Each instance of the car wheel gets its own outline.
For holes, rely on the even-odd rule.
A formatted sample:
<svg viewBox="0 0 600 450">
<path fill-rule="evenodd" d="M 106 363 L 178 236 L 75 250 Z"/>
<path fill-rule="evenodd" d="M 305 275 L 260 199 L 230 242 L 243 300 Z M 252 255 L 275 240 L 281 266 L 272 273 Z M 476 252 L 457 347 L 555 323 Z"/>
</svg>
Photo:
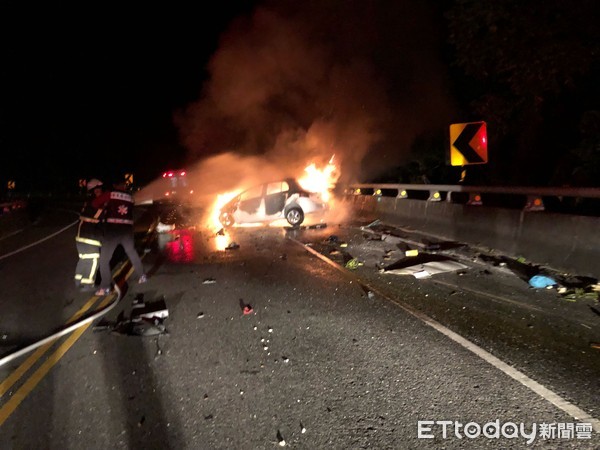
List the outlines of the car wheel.
<svg viewBox="0 0 600 450">
<path fill-rule="evenodd" d="M 225 227 L 230 227 L 234 224 L 234 220 L 232 216 L 226 212 L 224 212 L 220 214 L 219 219 L 220 223 Z"/>
<path fill-rule="evenodd" d="M 304 218 L 304 214 L 302 210 L 300 208 L 294 207 L 295 208 L 290 208 L 286 213 L 286 219 L 290 225 L 294 226 L 298 226 L 303 222 Z"/>
</svg>

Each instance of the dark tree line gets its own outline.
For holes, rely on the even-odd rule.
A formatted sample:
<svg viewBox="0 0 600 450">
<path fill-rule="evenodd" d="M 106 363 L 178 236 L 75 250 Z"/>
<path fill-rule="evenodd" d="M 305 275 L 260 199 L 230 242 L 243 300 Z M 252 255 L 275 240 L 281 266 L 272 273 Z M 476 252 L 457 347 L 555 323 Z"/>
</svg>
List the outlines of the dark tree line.
<svg viewBox="0 0 600 450">
<path fill-rule="evenodd" d="M 462 109 L 457 122 L 486 120 L 488 126 L 489 148 L 489 165 L 468 167 L 468 171 L 475 175 L 474 182 L 494 184 L 600 186 L 600 43 L 600 3 L 596 0 L 502 0 L 496 1 L 452 0 L 445 3 L 444 12 L 447 39 L 445 52 L 456 96 Z M 456 173 L 443 166 L 447 163 L 439 152 L 429 151 L 423 141 L 438 142 L 440 137 L 423 136 L 415 142 L 412 172 L 420 170 L 435 182 L 456 182 Z"/>
</svg>

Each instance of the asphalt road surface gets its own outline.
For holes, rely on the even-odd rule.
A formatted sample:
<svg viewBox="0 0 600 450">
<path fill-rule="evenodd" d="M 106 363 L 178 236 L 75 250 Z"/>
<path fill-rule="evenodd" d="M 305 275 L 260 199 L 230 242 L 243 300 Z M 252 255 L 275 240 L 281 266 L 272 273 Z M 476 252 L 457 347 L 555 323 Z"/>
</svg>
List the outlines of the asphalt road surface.
<svg viewBox="0 0 600 450">
<path fill-rule="evenodd" d="M 592 343 L 600 341 L 600 318 L 595 312 L 598 302 L 584 298 L 569 301 L 552 290 L 535 290 L 505 265 L 482 257 L 481 251 L 460 245 L 419 246 L 423 237 L 414 230 L 397 230 L 395 236 L 359 222 L 329 223 L 324 227 L 291 230 L 283 227 L 236 228 L 222 235 L 203 227 L 193 215 L 177 221 L 174 231 L 145 234 L 156 212 L 137 229 L 138 244 L 150 281 L 139 286 L 127 263 L 115 256 L 114 271 L 122 294 L 99 298 L 76 290 L 72 279 L 77 258 L 74 240 L 76 215 L 71 210 L 47 210 L 34 224 L 0 239 L 0 355 L 5 361 L 0 368 L 0 448 L 186 449 L 359 448 L 397 449 L 418 448 L 528 448 L 599 448 L 600 352 Z M 392 263 L 406 260 L 405 251 L 418 249 L 422 257 L 461 263 L 466 268 L 425 278 L 392 273 Z M 106 315 L 12 360 L 10 355 L 105 307 L 113 307 Z M 161 317 L 150 321 L 130 321 L 141 303 Z"/>
</svg>

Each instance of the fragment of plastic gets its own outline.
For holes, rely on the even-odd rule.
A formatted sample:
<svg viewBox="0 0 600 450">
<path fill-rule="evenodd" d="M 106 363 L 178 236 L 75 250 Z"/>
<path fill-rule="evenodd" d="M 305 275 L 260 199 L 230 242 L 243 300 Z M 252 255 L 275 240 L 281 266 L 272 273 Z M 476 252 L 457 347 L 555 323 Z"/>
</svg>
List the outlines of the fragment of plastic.
<svg viewBox="0 0 600 450">
<path fill-rule="evenodd" d="M 365 228 L 367 228 L 377 226 L 382 224 L 382 223 L 380 219 L 376 219 L 376 220 L 372 222 L 365 226 Z"/>
<path fill-rule="evenodd" d="M 550 288 L 557 285 L 558 283 L 553 279 L 549 277 L 542 275 L 534 275 L 529 281 L 529 285 L 535 288 Z"/>
<path fill-rule="evenodd" d="M 243 309 L 243 313 L 244 315 L 248 315 L 252 313 L 253 312 L 253 308 L 249 305 L 245 305 Z"/>
<path fill-rule="evenodd" d="M 132 304 L 131 319 L 133 320 L 141 318 L 148 319 L 166 319 L 169 315 L 168 309 L 164 300 L 162 299 L 157 301 L 149 303 L 139 302 Z"/>
<path fill-rule="evenodd" d="M 358 259 L 354 258 L 353 258 L 346 263 L 345 266 L 347 269 L 354 270 L 363 265 Z"/>
</svg>

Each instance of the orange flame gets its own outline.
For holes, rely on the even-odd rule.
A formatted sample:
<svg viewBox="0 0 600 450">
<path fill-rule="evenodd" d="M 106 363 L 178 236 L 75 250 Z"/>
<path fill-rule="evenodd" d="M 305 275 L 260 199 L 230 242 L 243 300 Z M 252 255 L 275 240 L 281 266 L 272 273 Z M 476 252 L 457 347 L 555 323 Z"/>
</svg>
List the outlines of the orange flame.
<svg viewBox="0 0 600 450">
<path fill-rule="evenodd" d="M 302 188 L 308 191 L 319 193 L 325 202 L 329 201 L 331 196 L 331 192 L 334 188 L 337 181 L 340 175 L 337 167 L 333 161 L 335 155 L 333 155 L 326 166 L 319 170 L 313 162 L 304 169 L 307 174 L 297 179 Z"/>
<path fill-rule="evenodd" d="M 211 208 L 210 222 L 209 225 L 210 229 L 215 232 L 223 228 L 223 226 L 220 221 L 219 218 L 221 208 L 228 203 L 228 202 L 241 193 L 241 190 L 236 190 L 218 195 Z"/>
<path fill-rule="evenodd" d="M 224 228 L 219 219 L 220 211 L 223 206 L 235 197 L 241 193 L 241 190 L 237 190 L 221 194 L 218 194 L 210 209 L 210 215 L 208 221 L 208 227 L 211 232 L 215 233 L 215 249 L 220 251 L 224 250 L 229 244 L 231 239 L 228 232 Z"/>
</svg>

